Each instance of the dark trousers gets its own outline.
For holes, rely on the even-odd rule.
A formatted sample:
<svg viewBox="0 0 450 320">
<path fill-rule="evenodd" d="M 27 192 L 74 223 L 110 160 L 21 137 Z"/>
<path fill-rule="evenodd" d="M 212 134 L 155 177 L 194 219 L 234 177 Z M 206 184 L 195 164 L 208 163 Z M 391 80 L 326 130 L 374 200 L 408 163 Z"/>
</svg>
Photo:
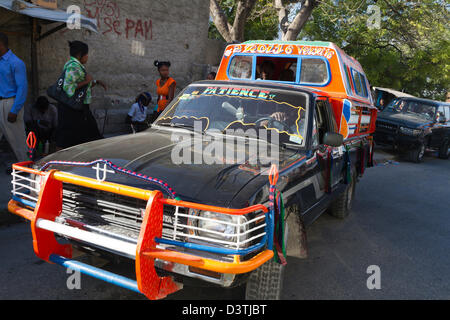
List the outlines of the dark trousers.
<svg viewBox="0 0 450 320">
<path fill-rule="evenodd" d="M 56 130 L 56 145 L 60 148 L 69 148 L 69 147 L 103 138 L 98 129 L 97 123 L 90 110 L 89 105 L 85 104 L 82 110 L 76 110 L 64 104 L 58 103 L 57 107 L 58 109 L 58 126 Z"/>
</svg>

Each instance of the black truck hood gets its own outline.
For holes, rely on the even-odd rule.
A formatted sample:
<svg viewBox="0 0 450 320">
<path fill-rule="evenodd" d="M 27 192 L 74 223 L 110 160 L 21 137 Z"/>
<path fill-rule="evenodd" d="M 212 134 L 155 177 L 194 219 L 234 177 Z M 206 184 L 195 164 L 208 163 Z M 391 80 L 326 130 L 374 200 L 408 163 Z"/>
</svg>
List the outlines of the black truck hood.
<svg viewBox="0 0 450 320">
<path fill-rule="evenodd" d="M 417 115 L 412 114 L 408 113 L 393 112 L 389 111 L 383 111 L 378 114 L 377 120 L 386 121 L 391 123 L 398 124 L 402 126 L 415 129 L 416 128 L 422 128 L 427 125 L 431 124 L 432 122 L 425 119 Z"/>
<path fill-rule="evenodd" d="M 248 196 L 253 195 L 269 181 L 267 175 L 261 174 L 258 167 L 250 165 L 228 164 L 223 163 L 213 164 L 175 164 L 172 160 L 172 153 L 180 151 L 176 149 L 177 143 L 171 139 L 174 130 L 170 129 L 158 129 L 152 128 L 144 132 L 133 135 L 126 135 L 92 142 L 80 145 L 57 152 L 43 159 L 36 166 L 40 168 L 49 161 L 62 161 L 89 162 L 100 159 L 106 159 L 116 165 L 138 173 L 162 180 L 172 187 L 179 197 L 185 200 L 220 206 L 247 206 Z M 107 181 L 114 182 L 151 190 L 159 188 L 150 183 L 134 177 L 118 173 L 114 174 L 107 174 Z M 90 166 L 85 167 L 58 165 L 51 165 L 49 169 L 56 169 L 92 178 L 96 178 L 96 171 Z M 291 157 L 298 151 L 280 149 L 279 156 L 280 164 L 289 165 Z M 193 139 L 189 142 L 184 147 L 192 150 L 195 139 L 201 139 L 201 134 L 194 134 L 181 128 L 180 133 Z M 246 195 L 238 198 L 247 200 L 233 201 L 237 194 L 244 189 Z M 203 141 L 203 148 L 207 148 L 210 143 Z M 239 148 L 239 144 L 235 144 L 235 148 Z"/>
</svg>

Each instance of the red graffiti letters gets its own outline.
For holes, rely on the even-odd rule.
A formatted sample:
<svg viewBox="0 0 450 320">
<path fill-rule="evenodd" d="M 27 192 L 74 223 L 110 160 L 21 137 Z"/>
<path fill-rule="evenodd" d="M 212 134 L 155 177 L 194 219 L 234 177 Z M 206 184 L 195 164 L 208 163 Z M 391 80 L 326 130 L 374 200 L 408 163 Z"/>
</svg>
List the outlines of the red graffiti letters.
<svg viewBox="0 0 450 320">
<path fill-rule="evenodd" d="M 153 39 L 152 20 L 132 19 L 128 18 L 122 19 L 120 9 L 116 2 L 111 0 L 84 0 L 84 6 L 89 18 L 97 19 L 99 30 L 101 30 L 103 35 L 110 34 L 114 34 L 118 36 L 125 35 L 127 39 L 140 39 L 151 40 Z"/>
</svg>

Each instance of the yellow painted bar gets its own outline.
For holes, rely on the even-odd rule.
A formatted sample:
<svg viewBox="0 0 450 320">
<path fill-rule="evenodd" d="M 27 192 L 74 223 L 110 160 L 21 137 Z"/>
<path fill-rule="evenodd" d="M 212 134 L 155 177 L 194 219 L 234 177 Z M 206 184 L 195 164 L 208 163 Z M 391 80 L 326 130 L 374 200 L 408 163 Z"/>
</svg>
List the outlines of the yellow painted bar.
<svg viewBox="0 0 450 320">
<path fill-rule="evenodd" d="M 120 195 L 127 196 L 140 199 L 147 201 L 150 197 L 150 196 L 154 191 L 146 190 L 119 184 L 107 182 L 101 182 L 94 179 L 79 176 L 59 171 L 56 171 L 53 176 L 56 180 L 63 182 L 85 187 L 99 190 L 114 193 Z"/>
</svg>

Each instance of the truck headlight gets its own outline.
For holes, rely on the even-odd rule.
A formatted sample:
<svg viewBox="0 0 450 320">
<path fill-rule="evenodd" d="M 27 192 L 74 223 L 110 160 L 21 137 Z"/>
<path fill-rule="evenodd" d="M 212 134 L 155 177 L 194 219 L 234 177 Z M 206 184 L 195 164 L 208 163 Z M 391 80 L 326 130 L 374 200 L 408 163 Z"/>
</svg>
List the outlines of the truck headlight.
<svg viewBox="0 0 450 320">
<path fill-rule="evenodd" d="M 413 129 L 405 127 L 400 127 L 400 132 L 407 135 L 416 136 L 420 135 L 423 131 L 419 129 Z"/>
<path fill-rule="evenodd" d="M 243 216 L 235 216 L 208 211 L 196 210 L 192 210 L 189 224 L 192 228 L 189 233 L 196 235 L 197 240 L 205 241 L 212 240 L 211 242 L 219 244 L 225 244 L 222 242 L 227 242 L 234 243 L 246 241 L 248 234 L 244 234 L 248 229 L 248 225 L 244 223 L 248 220 Z M 213 240 L 219 240 L 216 242 Z"/>
<path fill-rule="evenodd" d="M 41 191 L 41 186 L 43 182 L 43 177 L 39 175 L 36 175 L 32 174 L 31 177 L 31 179 L 33 182 L 30 181 L 30 187 L 33 189 L 30 189 L 30 195 L 37 198 L 39 197 L 40 189 Z"/>
</svg>

